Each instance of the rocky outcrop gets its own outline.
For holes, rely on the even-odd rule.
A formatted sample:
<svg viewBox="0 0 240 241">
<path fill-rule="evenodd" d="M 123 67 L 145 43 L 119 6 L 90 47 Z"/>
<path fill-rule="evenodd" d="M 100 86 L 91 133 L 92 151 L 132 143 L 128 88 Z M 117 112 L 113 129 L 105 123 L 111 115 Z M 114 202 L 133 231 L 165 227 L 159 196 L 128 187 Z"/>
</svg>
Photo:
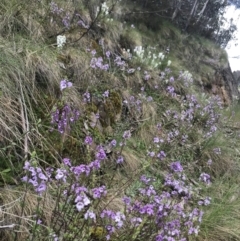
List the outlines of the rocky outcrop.
<svg viewBox="0 0 240 241">
<path fill-rule="evenodd" d="M 238 84 L 238 83 L 234 76 L 228 62 L 228 66 L 225 68 L 217 70 L 214 77 L 215 77 L 214 83 L 215 82 L 217 86 L 220 91 L 219 95 L 220 95 L 223 100 L 226 104 L 230 104 L 234 98 L 239 97 Z"/>
<path fill-rule="evenodd" d="M 234 71 L 233 74 L 239 85 L 240 83 L 240 70 L 236 71 Z"/>
<path fill-rule="evenodd" d="M 231 70 L 229 63 L 228 63 L 226 67 L 221 68 L 217 68 L 216 67 L 214 75 L 207 77 L 212 81 L 209 81 L 207 85 L 204 86 L 205 91 L 206 90 L 210 93 L 220 96 L 223 102 L 227 105 L 231 104 L 233 100 L 240 97 L 240 95 L 238 89 L 238 82 Z"/>
</svg>

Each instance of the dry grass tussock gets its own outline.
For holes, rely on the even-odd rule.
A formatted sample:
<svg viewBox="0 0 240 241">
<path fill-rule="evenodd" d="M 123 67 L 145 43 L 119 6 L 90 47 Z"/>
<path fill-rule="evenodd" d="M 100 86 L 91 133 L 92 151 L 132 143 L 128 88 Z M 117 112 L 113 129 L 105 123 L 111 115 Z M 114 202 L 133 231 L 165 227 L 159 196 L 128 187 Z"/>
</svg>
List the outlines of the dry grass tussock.
<svg viewBox="0 0 240 241">
<path fill-rule="evenodd" d="M 26 240 L 27 237 L 29 237 L 29 232 L 30 228 L 34 226 L 35 222 L 33 216 L 36 210 L 36 206 L 44 206 L 42 219 L 44 227 L 50 226 L 52 212 L 54 208 L 54 203 L 50 194 L 50 192 L 47 192 L 44 197 L 44 199 L 38 198 L 40 197 L 28 190 L 27 193 L 23 190 L 17 190 L 19 189 L 14 187 L 1 189 L 0 198 L 1 201 L 0 212 L 1 225 L 0 226 L 1 230 L 0 231 L 0 239 L 4 241 L 11 240 L 14 238 L 13 234 L 13 230 L 18 231 L 14 234 L 17 234 L 17 240 Z M 2 228 L 2 226 L 10 226 L 9 228 Z M 24 201 L 24 209 L 22 207 Z"/>
<path fill-rule="evenodd" d="M 240 205 L 239 200 L 240 194 L 238 184 L 240 179 L 235 177 L 230 178 L 231 172 L 226 172 L 226 174 L 215 180 L 210 189 L 208 194 L 215 198 L 212 201 L 211 208 L 206 210 L 201 228 L 201 232 L 198 240 L 218 241 L 221 240 L 240 240 L 240 232 L 239 225 L 238 221 L 240 217 L 240 213 L 239 211 Z"/>
<path fill-rule="evenodd" d="M 44 119 L 44 116 L 36 116 L 36 111 L 37 107 L 40 114 L 41 111 L 50 112 L 49 103 L 53 102 L 57 95 L 56 88 L 59 84 L 60 74 L 60 69 L 56 61 L 56 54 L 51 50 L 37 45 L 24 40 L 17 44 L 1 39 L 2 48 L 0 48 L 1 58 L 0 56 L 1 65 L 0 69 L 1 75 L 1 87 L 0 102 L 2 103 L 0 106 L 0 124 L 2 144 L 7 145 L 13 142 L 17 142 L 17 148 L 23 150 L 23 153 L 16 152 L 24 157 L 24 155 L 29 154 L 31 143 L 34 143 L 34 139 L 31 135 L 31 130 L 35 128 L 36 131 L 39 119 Z M 50 95 L 52 99 L 47 99 L 43 97 L 49 95 Z"/>
<path fill-rule="evenodd" d="M 139 138 L 139 139 L 144 141 L 147 146 L 151 143 L 156 132 L 156 124 L 157 124 L 159 120 L 156 110 L 157 112 L 157 109 L 155 103 L 144 103 L 142 107 L 142 116 L 140 120 L 139 121 L 139 125 L 140 127 L 138 132 Z"/>
</svg>

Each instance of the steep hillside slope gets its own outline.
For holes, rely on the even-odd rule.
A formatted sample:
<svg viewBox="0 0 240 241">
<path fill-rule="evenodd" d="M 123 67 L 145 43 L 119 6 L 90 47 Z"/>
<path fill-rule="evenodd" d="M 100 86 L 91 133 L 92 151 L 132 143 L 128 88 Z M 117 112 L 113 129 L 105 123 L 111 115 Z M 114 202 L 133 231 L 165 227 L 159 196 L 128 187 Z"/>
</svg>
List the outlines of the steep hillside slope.
<svg viewBox="0 0 240 241">
<path fill-rule="evenodd" d="M 239 221 L 239 184 L 239 107 L 235 100 L 239 95 L 236 81 L 229 67 L 226 53 L 207 39 L 182 33 L 170 23 L 158 16 L 145 14 L 130 1 L 109 1 L 105 2 L 80 0 L 70 1 L 30 1 L 3 0 L 0 4 L 0 101 L 0 147 L 1 215 L 0 236 L 1 240 L 164 240 L 240 240 Z"/>
</svg>

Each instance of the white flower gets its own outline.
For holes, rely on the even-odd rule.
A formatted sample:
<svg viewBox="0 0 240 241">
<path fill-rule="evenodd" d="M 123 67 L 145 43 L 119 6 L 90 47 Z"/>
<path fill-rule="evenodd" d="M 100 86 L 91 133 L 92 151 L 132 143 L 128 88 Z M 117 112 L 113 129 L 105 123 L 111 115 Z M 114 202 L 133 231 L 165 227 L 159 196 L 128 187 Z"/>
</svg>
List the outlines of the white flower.
<svg viewBox="0 0 240 241">
<path fill-rule="evenodd" d="M 66 36 L 64 35 L 58 35 L 57 38 L 57 46 L 58 48 L 62 48 L 63 46 L 66 42 Z"/>
<path fill-rule="evenodd" d="M 110 14 L 109 13 L 109 8 L 106 3 L 105 1 L 101 6 L 102 12 L 106 15 Z"/>
</svg>

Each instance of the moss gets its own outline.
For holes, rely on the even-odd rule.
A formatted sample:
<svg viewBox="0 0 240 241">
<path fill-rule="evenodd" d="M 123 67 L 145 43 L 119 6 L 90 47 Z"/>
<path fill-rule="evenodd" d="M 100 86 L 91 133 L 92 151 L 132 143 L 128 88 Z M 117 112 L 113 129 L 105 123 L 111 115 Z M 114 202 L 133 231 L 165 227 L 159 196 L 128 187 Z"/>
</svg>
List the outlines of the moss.
<svg viewBox="0 0 240 241">
<path fill-rule="evenodd" d="M 133 50 L 136 46 L 142 46 L 142 36 L 137 30 L 133 29 L 127 29 L 120 37 L 120 43 L 122 48 L 129 49 L 129 48 Z"/>
<path fill-rule="evenodd" d="M 97 113 L 98 109 L 97 105 L 95 103 L 91 102 L 92 103 L 87 104 L 86 109 L 86 115 L 89 116 L 90 116 L 91 113 L 94 112 L 92 113 Z"/>
<path fill-rule="evenodd" d="M 96 50 L 97 54 L 97 56 L 100 55 L 100 56 L 103 54 L 102 51 L 103 53 L 102 49 L 102 47 L 98 44 L 100 43 L 96 43 L 98 42 L 92 39 L 91 42 L 91 48 L 95 50 Z"/>
<path fill-rule="evenodd" d="M 122 99 L 120 95 L 116 92 L 111 92 L 109 97 L 106 101 L 105 106 L 105 108 L 108 114 L 110 120 L 110 124 L 114 124 L 118 119 L 120 114 L 121 114 L 122 108 Z"/>
</svg>

